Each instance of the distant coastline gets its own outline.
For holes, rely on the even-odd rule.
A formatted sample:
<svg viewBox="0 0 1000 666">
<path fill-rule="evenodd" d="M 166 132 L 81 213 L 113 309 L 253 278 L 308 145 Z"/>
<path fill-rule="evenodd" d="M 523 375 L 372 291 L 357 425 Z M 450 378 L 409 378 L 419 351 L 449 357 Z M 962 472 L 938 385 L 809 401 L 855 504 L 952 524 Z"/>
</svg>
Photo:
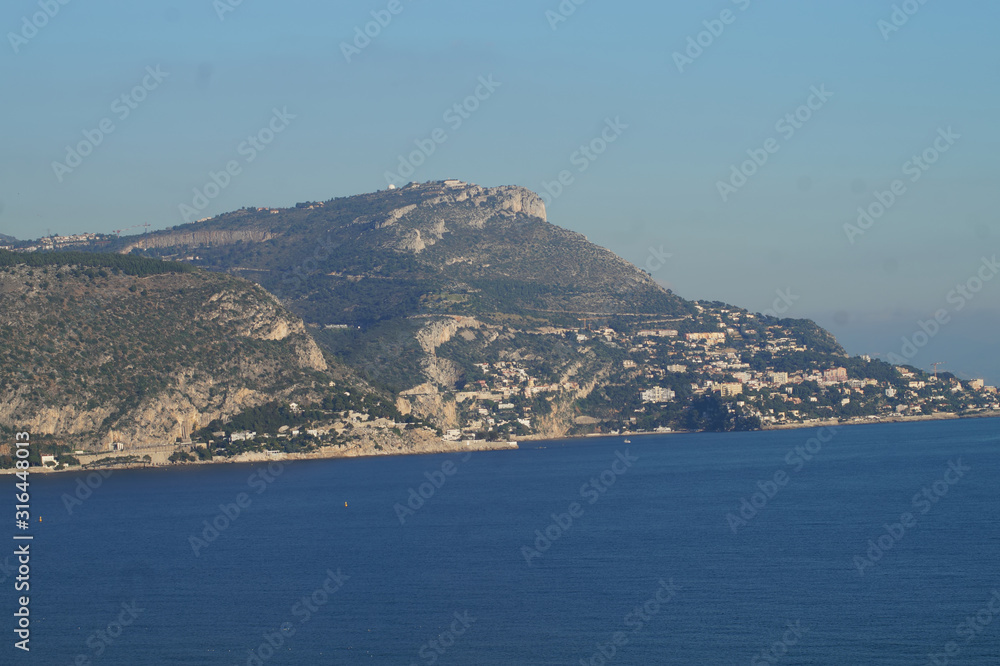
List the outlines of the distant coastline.
<svg viewBox="0 0 1000 666">
<path fill-rule="evenodd" d="M 782 430 L 808 429 L 826 427 L 864 426 L 891 423 L 901 423 L 971 419 L 976 418 L 1000 418 L 1000 409 L 963 415 L 947 412 L 928 415 L 916 415 L 881 417 L 877 419 L 871 419 L 840 421 L 836 418 L 812 421 L 808 423 L 791 423 L 765 426 L 759 430 L 748 432 L 762 432 Z M 637 436 L 687 434 L 696 434 L 706 432 L 679 429 L 665 432 L 659 431 L 623 431 L 616 433 L 597 433 L 556 437 L 532 435 L 521 437 L 520 441 L 558 441 L 572 439 L 581 439 L 614 437 L 619 438 Z"/>
<path fill-rule="evenodd" d="M 517 442 L 491 442 L 483 440 L 468 440 L 461 442 L 450 442 L 442 440 L 435 445 L 424 446 L 418 450 L 410 450 L 395 452 L 376 452 L 358 447 L 348 450 L 338 447 L 325 447 L 310 453 L 270 454 L 262 452 L 246 453 L 238 456 L 193 462 L 158 464 L 136 463 L 125 465 L 114 465 L 65 468 L 61 470 L 45 467 L 31 467 L 29 472 L 47 474 L 85 471 L 139 469 L 166 469 L 187 466 L 222 464 L 238 464 L 279 461 L 343 459 L 495 451 L 514 451 L 520 448 Z M 1000 418 L 1000 411 L 989 411 L 959 416 L 953 413 L 938 413 L 926 415 L 895 416 L 876 419 L 841 421 L 834 419 L 804 423 L 774 425 L 753 432 L 872 425 L 892 423 L 911 423 L 986 418 Z M 646 431 L 625 431 L 617 433 L 595 433 L 557 437 L 532 435 L 523 437 L 519 441 L 541 442 L 590 439 L 595 438 L 624 438 L 654 435 L 698 434 L 706 431 L 674 430 L 668 432 Z M 0 474 L 13 474 L 18 470 L 5 468 Z"/>
<path fill-rule="evenodd" d="M 300 453 L 281 453 L 251 452 L 229 457 L 218 457 L 208 460 L 191 461 L 174 463 L 148 463 L 138 462 L 119 465 L 90 465 L 85 467 L 75 466 L 58 470 L 50 467 L 32 467 L 27 470 L 31 473 L 53 474 L 71 472 L 84 472 L 133 469 L 165 469 L 192 466 L 220 464 L 238 464 L 280 461 L 390 457 L 409 455 L 445 454 L 490 451 L 512 451 L 518 449 L 517 442 L 476 440 L 468 440 L 456 442 L 440 440 L 411 450 L 378 452 L 370 447 L 355 447 L 347 449 L 335 446 L 322 447 L 315 451 Z M 87 453 L 86 456 L 107 456 L 110 452 Z M 2 469 L 0 474 L 14 474 L 17 469 Z M 130 455 L 141 454 L 143 449 L 128 451 Z"/>
</svg>

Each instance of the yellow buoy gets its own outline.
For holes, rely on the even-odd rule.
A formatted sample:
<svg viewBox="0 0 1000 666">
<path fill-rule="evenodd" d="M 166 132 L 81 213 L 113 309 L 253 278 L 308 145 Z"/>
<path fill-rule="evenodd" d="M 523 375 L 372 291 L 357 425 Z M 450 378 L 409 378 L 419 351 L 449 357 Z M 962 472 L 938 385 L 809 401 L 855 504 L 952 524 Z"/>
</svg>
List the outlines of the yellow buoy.
<svg viewBox="0 0 1000 666">
<path fill-rule="evenodd" d="M 345 503 L 345 508 L 349 507 L 348 506 L 348 504 L 346 501 Z"/>
</svg>

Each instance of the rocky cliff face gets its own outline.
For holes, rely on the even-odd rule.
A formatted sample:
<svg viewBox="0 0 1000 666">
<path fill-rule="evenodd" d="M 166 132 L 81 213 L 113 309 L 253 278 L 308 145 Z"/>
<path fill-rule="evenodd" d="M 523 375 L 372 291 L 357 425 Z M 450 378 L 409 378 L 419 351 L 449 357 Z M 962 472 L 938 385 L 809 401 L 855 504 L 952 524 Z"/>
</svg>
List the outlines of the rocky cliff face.
<svg viewBox="0 0 1000 666">
<path fill-rule="evenodd" d="M 515 186 L 504 186 L 493 188 L 485 188 L 474 185 L 469 185 L 459 189 L 456 193 L 427 199 L 422 205 L 427 206 L 438 206 L 444 203 L 460 203 L 468 201 L 489 214 L 506 214 L 515 215 L 520 214 L 546 221 L 547 217 L 545 205 L 540 196 L 526 188 Z"/>
<path fill-rule="evenodd" d="M 226 276 L 201 273 L 156 275 L 143 278 L 111 274 L 87 276 L 68 266 L 33 270 L 18 266 L 0 274 L 0 425 L 29 428 L 34 433 L 55 435 L 84 448 L 105 447 L 112 442 L 141 445 L 172 443 L 217 418 L 223 419 L 267 402 L 301 395 L 305 401 L 328 369 L 328 363 L 302 322 L 257 285 Z"/>
<path fill-rule="evenodd" d="M 273 238 L 274 234 L 268 231 L 252 229 L 242 230 L 208 230 L 168 232 L 144 235 L 135 239 L 126 239 L 120 251 L 126 254 L 135 249 L 166 248 L 194 248 L 204 246 L 220 246 L 231 245 L 241 241 L 255 243 L 265 242 Z"/>
<path fill-rule="evenodd" d="M 302 204 L 277 211 L 241 210 L 153 236 L 159 253 L 189 255 L 194 243 L 202 265 L 217 270 L 236 271 L 282 297 L 285 306 L 322 331 L 324 325 L 348 325 L 358 333 L 319 336 L 320 343 L 372 381 L 398 393 L 400 409 L 433 419 L 440 425 L 455 424 L 459 409 L 446 395 L 462 384 L 473 360 L 548 355 L 534 339 L 514 340 L 510 329 L 579 326 L 580 318 L 599 313 L 619 314 L 652 313 L 667 315 L 690 313 L 691 305 L 665 291 L 644 272 L 577 233 L 548 223 L 544 201 L 534 192 L 518 186 L 489 187 L 453 182 L 431 182 L 351 197 Z M 268 240 L 220 247 L 226 241 L 252 238 Z M 441 350 L 460 337 L 455 350 Z"/>
<path fill-rule="evenodd" d="M 328 365 L 319 347 L 308 333 L 302 320 L 285 311 L 270 294 L 259 288 L 254 288 L 253 298 L 248 298 L 247 294 L 232 290 L 224 290 L 213 295 L 208 302 L 216 309 L 207 311 L 206 318 L 223 327 L 229 327 L 242 337 L 259 340 L 274 341 L 288 341 L 295 352 L 301 368 L 322 371 L 328 370 Z"/>
<path fill-rule="evenodd" d="M 431 320 L 417 332 L 416 339 L 425 353 L 432 354 L 440 346 L 451 340 L 457 332 L 464 328 L 478 329 L 484 325 L 473 317 L 451 317 Z"/>
<path fill-rule="evenodd" d="M 547 223 L 544 201 L 535 193 L 516 185 L 490 188 L 469 184 L 434 182 L 322 202 L 304 203 L 292 209 L 242 210 L 129 241 L 118 250 L 146 248 L 160 256 L 181 257 L 195 253 L 201 258 L 194 263 L 218 270 L 238 270 L 286 300 L 291 309 L 311 323 L 361 324 L 391 316 L 407 316 L 427 311 L 428 301 L 420 302 L 413 296 L 457 288 L 484 295 L 449 302 L 443 313 L 475 316 L 483 308 L 508 310 L 527 307 L 552 312 L 686 312 L 689 306 L 660 287 L 646 273 L 576 233 Z"/>
<path fill-rule="evenodd" d="M 522 187 L 488 187 L 445 181 L 297 205 L 289 209 L 242 209 L 204 221 L 117 242 L 113 249 L 187 260 L 214 273 L 136 278 L 78 273 L 67 268 L 41 275 L 20 269 L 0 287 L 0 367 L 0 423 L 32 423 L 38 431 L 78 437 L 91 432 L 102 441 L 169 439 L 267 401 L 305 394 L 348 365 L 353 375 L 392 395 L 400 412 L 431 418 L 439 427 L 496 427 L 492 433 L 563 435 L 578 425 L 604 424 L 612 418 L 651 423 L 638 391 L 666 379 L 654 354 L 647 374 L 639 374 L 632 356 L 644 354 L 632 336 L 645 328 L 715 332 L 725 319 L 734 329 L 735 355 L 751 348 L 751 342 L 770 335 L 770 326 L 756 318 L 730 319 L 730 306 L 688 302 L 656 284 L 649 274 L 575 232 L 548 223 L 543 199 Z M 833 338 L 809 322 L 781 330 L 814 352 L 843 354 Z M 226 276 L 235 273 L 258 282 L 263 289 Z M 590 331 L 607 326 L 611 330 L 598 338 Z M 687 379 L 676 388 L 691 389 Z"/>
</svg>

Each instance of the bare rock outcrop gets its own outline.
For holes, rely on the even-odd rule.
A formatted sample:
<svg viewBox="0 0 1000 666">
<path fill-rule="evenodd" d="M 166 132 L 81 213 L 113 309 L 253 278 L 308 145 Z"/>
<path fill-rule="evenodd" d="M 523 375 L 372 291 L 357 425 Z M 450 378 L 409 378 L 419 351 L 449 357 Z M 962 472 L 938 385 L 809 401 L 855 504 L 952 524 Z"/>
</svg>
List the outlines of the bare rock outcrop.
<svg viewBox="0 0 1000 666">
<path fill-rule="evenodd" d="M 216 419 L 224 419 L 271 401 L 315 397 L 317 385 L 328 383 L 314 373 L 328 370 L 328 361 L 301 321 L 259 286 L 228 276 L 203 273 L 165 273 L 141 277 L 93 271 L 90 276 L 70 265 L 37 271 L 22 266 L 0 275 L 0 309 L 21 325 L 10 328 L 0 355 L 8 360 L 0 366 L 0 424 L 27 428 L 40 435 L 51 435 L 80 448 L 106 449 L 108 444 L 121 441 L 127 447 L 173 444 Z"/>
<path fill-rule="evenodd" d="M 426 383 L 401 393 L 397 400 L 397 406 L 401 412 L 414 414 L 422 418 L 429 419 L 441 426 L 447 428 L 457 427 L 459 422 L 455 400 L 453 396 L 448 394 L 442 394 L 432 383 Z"/>
<path fill-rule="evenodd" d="M 126 254 L 137 248 L 142 249 L 180 247 L 197 247 L 207 245 L 217 246 L 234 244 L 241 241 L 259 243 L 273 239 L 275 235 L 268 231 L 252 229 L 244 230 L 217 230 L 183 231 L 144 235 L 126 244 L 121 253 Z"/>
<path fill-rule="evenodd" d="M 435 319 L 423 327 L 416 335 L 417 340 L 423 350 L 428 354 L 434 354 L 437 347 L 451 340 L 460 329 L 467 328 L 477 329 L 484 325 L 473 317 L 456 316 L 444 319 Z"/>
</svg>

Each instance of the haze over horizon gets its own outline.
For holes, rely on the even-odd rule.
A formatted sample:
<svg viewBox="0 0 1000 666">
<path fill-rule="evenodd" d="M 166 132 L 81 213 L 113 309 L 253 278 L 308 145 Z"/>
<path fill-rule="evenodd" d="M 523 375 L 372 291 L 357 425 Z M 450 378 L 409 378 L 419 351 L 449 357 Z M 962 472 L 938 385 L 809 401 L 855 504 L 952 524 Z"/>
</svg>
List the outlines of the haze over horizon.
<svg viewBox="0 0 1000 666">
<path fill-rule="evenodd" d="M 24 25 L 40 10 L 37 1 L 16 0 L 0 9 L 6 44 L 0 70 L 8 83 L 10 128 L 0 167 L 0 233 L 26 238 L 86 231 L 108 233 L 146 223 L 154 231 L 186 222 L 180 210 L 233 160 L 240 168 L 195 219 L 251 205 L 282 206 L 385 189 L 390 171 L 404 182 L 456 178 L 486 186 L 520 185 L 546 195 L 550 222 L 579 232 L 643 268 L 684 298 L 719 300 L 760 312 L 784 293 L 785 316 L 811 318 L 834 333 L 851 354 L 902 354 L 902 337 L 919 340 L 937 311 L 947 316 L 910 361 L 923 369 L 941 360 L 943 370 L 1000 383 L 1000 282 L 990 268 L 1000 237 L 996 208 L 997 87 L 989 85 L 1000 47 L 988 32 L 1000 17 L 1000 8 L 984 1 L 963 4 L 850 1 L 827 7 L 739 0 L 683 5 L 511 1 L 500 6 L 379 0 L 341 4 L 290 2 L 278 6 L 228 0 L 68 3 L 33 31 Z M 97 145 L 73 167 L 67 160 L 67 148 L 90 140 Z M 873 212 L 867 229 L 858 226 L 859 207 Z M 916 12 L 893 15 L 903 4 Z"/>
</svg>

